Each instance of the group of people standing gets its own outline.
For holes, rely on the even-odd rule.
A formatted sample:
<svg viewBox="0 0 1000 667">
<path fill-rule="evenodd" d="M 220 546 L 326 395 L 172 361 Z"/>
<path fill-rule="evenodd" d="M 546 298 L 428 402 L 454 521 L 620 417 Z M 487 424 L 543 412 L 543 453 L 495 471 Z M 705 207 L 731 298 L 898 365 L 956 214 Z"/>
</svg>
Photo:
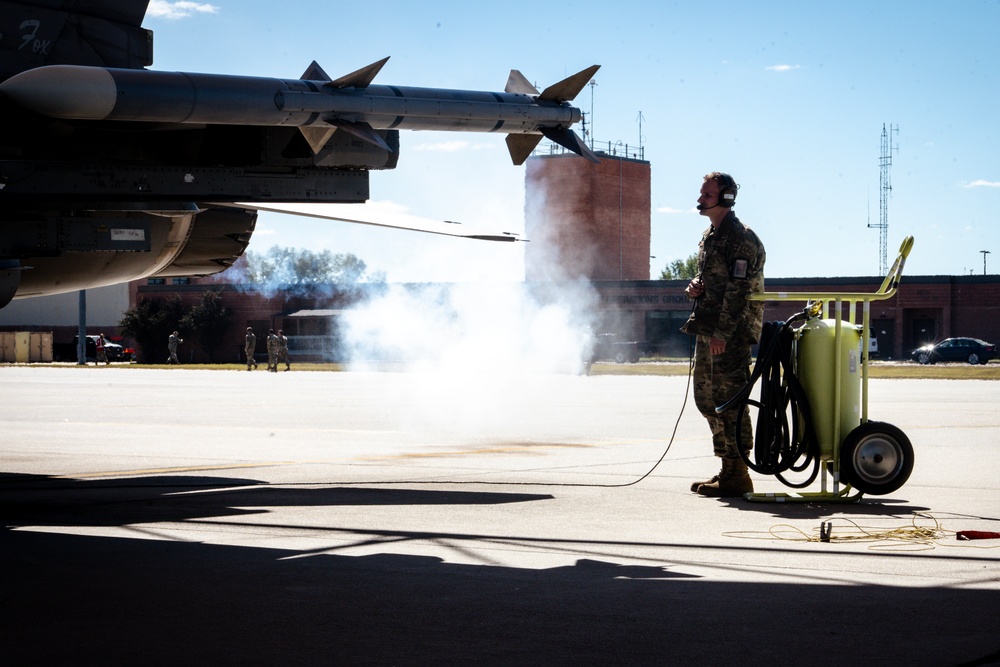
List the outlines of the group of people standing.
<svg viewBox="0 0 1000 667">
<path fill-rule="evenodd" d="M 290 370 L 290 361 L 288 345 L 288 339 L 280 329 L 276 334 L 271 328 L 267 336 L 266 345 L 268 356 L 267 370 L 277 372 L 279 364 L 284 363 L 286 371 Z M 258 367 L 255 357 L 256 337 L 249 325 L 246 330 L 245 347 L 247 370 L 252 370 Z M 183 342 L 178 331 L 174 331 L 168 338 L 168 364 L 180 364 L 177 354 L 178 344 Z M 107 362 L 104 346 L 103 333 L 97 341 L 97 360 Z"/>
<path fill-rule="evenodd" d="M 269 329 L 266 341 L 268 360 L 267 371 L 277 372 L 279 363 L 285 363 L 286 371 L 290 370 L 290 363 L 288 347 L 288 339 L 280 329 L 276 335 L 273 329 Z M 252 327 L 248 326 L 246 330 L 245 347 L 245 353 L 248 371 L 257 368 L 257 363 L 254 356 L 256 347 L 256 336 L 253 332 Z"/>
</svg>

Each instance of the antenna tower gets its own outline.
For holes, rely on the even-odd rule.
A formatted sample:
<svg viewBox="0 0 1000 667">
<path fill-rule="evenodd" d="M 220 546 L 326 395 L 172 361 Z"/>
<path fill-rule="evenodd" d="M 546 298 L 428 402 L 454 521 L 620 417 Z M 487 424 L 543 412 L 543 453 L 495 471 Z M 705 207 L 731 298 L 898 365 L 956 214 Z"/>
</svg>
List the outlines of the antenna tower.
<svg viewBox="0 0 1000 667">
<path fill-rule="evenodd" d="M 888 203 L 892 190 L 890 170 L 892 163 L 892 151 L 898 152 L 898 145 L 892 146 L 892 134 L 898 134 L 898 126 L 889 125 L 888 131 L 884 123 L 881 134 L 880 173 L 880 216 L 879 223 L 875 225 L 869 224 L 869 228 L 877 228 L 879 232 L 879 275 L 884 276 L 888 269 L 887 261 Z"/>
</svg>

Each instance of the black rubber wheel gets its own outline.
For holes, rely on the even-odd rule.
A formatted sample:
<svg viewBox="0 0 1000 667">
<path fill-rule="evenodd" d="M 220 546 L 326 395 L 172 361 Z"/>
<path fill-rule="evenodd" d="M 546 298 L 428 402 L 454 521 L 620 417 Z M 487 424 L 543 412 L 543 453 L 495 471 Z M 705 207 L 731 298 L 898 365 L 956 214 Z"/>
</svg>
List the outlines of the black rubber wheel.
<svg viewBox="0 0 1000 667">
<path fill-rule="evenodd" d="M 871 495 L 884 495 L 899 489 L 907 480 L 913 470 L 914 458 L 912 445 L 905 434 L 898 428 L 890 424 L 870 421 L 851 431 L 842 443 L 840 450 L 840 465 L 842 477 L 855 489 Z"/>
<path fill-rule="evenodd" d="M 970 365 L 976 365 L 980 364 L 980 356 L 976 353 L 970 353 L 970 354 L 967 360 Z"/>
</svg>

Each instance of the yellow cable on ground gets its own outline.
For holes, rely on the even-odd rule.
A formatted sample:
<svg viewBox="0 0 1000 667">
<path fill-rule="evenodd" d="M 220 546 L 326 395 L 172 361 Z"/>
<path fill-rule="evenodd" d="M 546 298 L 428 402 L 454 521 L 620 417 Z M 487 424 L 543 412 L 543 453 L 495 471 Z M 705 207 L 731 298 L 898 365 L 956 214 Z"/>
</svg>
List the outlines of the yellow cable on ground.
<svg viewBox="0 0 1000 667">
<path fill-rule="evenodd" d="M 725 536 L 746 539 L 765 539 L 785 541 L 833 543 L 873 543 L 868 548 L 872 550 L 893 550 L 916 551 L 933 549 L 938 546 L 985 549 L 1000 548 L 1000 540 L 989 543 L 972 543 L 965 541 L 959 542 L 956 538 L 957 531 L 945 529 L 938 518 L 931 513 L 917 512 L 912 516 L 910 525 L 886 528 L 864 526 L 849 518 L 833 518 L 824 522 L 810 534 L 795 526 L 787 524 L 776 524 L 768 532 L 741 531 L 725 532 Z M 920 520 L 930 521 L 930 525 L 917 525 Z M 967 517 L 978 519 L 982 517 Z"/>
</svg>

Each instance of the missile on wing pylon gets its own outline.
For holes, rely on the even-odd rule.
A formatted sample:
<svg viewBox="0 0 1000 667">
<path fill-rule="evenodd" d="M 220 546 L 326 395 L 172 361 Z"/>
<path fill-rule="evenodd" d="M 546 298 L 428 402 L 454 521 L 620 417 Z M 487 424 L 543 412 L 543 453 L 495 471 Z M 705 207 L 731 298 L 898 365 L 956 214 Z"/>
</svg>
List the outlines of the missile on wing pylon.
<svg viewBox="0 0 1000 667">
<path fill-rule="evenodd" d="M 378 85 L 371 84 L 387 58 L 332 81 L 314 61 L 302 79 L 289 79 L 60 65 L 44 66 L 22 72 L 0 83 L 0 92 L 14 102 L 38 114 L 66 120 L 299 127 L 313 151 L 317 152 L 338 129 L 391 151 L 375 130 L 394 129 L 505 133 L 513 163 L 522 164 L 543 136 L 594 162 L 599 160 L 569 127 L 581 119 L 581 110 L 568 104 L 587 84 L 600 66 L 594 65 L 539 92 L 518 71 L 512 70 L 504 93 Z"/>
</svg>

